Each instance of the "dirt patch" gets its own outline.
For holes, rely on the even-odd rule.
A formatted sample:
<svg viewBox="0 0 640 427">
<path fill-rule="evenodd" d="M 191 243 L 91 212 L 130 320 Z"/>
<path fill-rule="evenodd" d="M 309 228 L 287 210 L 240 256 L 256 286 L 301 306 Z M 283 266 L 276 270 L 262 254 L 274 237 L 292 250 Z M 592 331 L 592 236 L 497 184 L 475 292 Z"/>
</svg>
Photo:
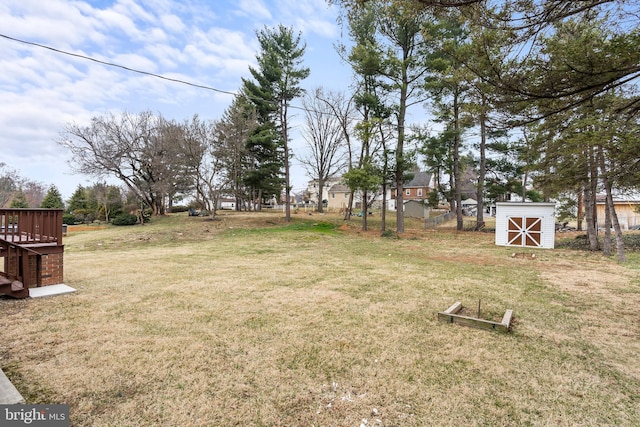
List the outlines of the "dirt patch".
<svg viewBox="0 0 640 427">
<path fill-rule="evenodd" d="M 505 261 L 499 260 L 493 257 L 484 256 L 476 255 L 478 256 L 460 255 L 446 255 L 442 256 L 438 255 L 432 255 L 427 257 L 428 259 L 436 261 L 447 262 L 451 262 L 463 264 L 477 265 L 488 266 L 503 266 L 505 263 Z"/>
<path fill-rule="evenodd" d="M 611 290 L 624 288 L 635 279 L 637 279 L 638 274 L 634 271 L 615 264 L 607 265 L 599 262 L 597 265 L 590 265 L 586 263 L 563 261 L 545 265 L 541 273 L 542 278 L 546 281 L 563 290 L 570 292 L 574 292 L 611 295 Z"/>
<path fill-rule="evenodd" d="M 105 229 L 109 226 L 103 224 L 99 225 L 83 224 L 79 225 L 68 225 L 67 228 L 67 232 L 92 231 Z"/>
</svg>

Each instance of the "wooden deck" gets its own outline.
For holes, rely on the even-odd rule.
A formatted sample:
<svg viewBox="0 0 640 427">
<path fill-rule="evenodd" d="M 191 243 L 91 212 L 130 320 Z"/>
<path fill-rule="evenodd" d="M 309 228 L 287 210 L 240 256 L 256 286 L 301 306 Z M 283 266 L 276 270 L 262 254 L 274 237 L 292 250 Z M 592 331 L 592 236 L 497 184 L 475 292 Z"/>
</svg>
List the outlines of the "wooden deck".
<svg viewBox="0 0 640 427">
<path fill-rule="evenodd" d="M 16 244 L 62 244 L 62 210 L 48 209 L 0 209 L 0 239 Z"/>
<path fill-rule="evenodd" d="M 62 258 L 63 248 L 62 237 L 63 233 L 62 224 L 63 211 L 59 209 L 0 209 L 0 258 L 4 261 L 0 265 L 0 293 L 18 298 L 25 298 L 29 296 L 28 288 L 52 283 L 45 283 L 51 276 L 59 275 L 62 280 Z M 42 257 L 47 258 L 52 254 L 59 258 L 59 266 L 54 273 L 44 270 L 55 270 L 47 265 L 43 265 Z"/>
</svg>

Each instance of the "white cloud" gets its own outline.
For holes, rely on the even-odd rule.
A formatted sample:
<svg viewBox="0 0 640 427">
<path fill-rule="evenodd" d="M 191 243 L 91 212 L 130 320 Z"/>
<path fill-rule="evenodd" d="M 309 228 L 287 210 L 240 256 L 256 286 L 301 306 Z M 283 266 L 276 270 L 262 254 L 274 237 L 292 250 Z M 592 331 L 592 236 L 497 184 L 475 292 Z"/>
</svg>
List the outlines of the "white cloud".
<svg viewBox="0 0 640 427">
<path fill-rule="evenodd" d="M 171 32 L 177 33 L 185 30 L 186 26 L 178 16 L 171 14 L 166 15 L 161 15 L 160 19 L 165 29 Z"/>
<path fill-rule="evenodd" d="M 335 67 L 329 68 L 335 54 L 330 46 L 338 33 L 333 10 L 322 0 L 263 0 L 251 1 L 215 0 L 105 0 L 100 2 L 84 0 L 3 0 L 0 5 L 0 33 L 105 61 L 231 92 L 239 90 L 242 76 L 248 76 L 248 65 L 254 63 L 258 49 L 254 29 L 281 23 L 303 32 L 302 37 L 308 46 L 305 63 L 312 67 L 312 76 L 306 84 L 311 85 L 314 78 L 336 84 Z M 49 184 L 55 182 L 67 198 L 84 178 L 65 174 L 68 156 L 55 141 L 66 123 L 87 124 L 91 117 L 111 111 L 117 114 L 123 111 L 137 112 L 149 110 L 180 121 L 198 113 L 203 119 L 219 118 L 233 98 L 229 95 L 148 76 L 0 38 L 0 134 L 1 160 L 20 170 L 25 177 Z M 317 66 L 329 69 L 325 75 Z"/>
<path fill-rule="evenodd" d="M 44 2 L 27 0 L 23 2 L 11 1 L 8 9 L 2 17 L 2 32 L 17 38 L 27 38 L 31 41 L 38 42 L 56 41 L 57 48 L 66 48 L 87 38 L 91 38 L 93 31 L 91 23 L 86 18 L 72 3 L 54 0 Z"/>
<path fill-rule="evenodd" d="M 249 17 L 255 20 L 259 20 L 259 21 L 272 19 L 272 15 L 268 8 L 267 8 L 262 0 L 241 0 L 238 4 L 238 9 L 237 13 L 243 16 Z"/>
<path fill-rule="evenodd" d="M 184 50 L 189 59 L 190 64 L 215 75 L 230 76 L 236 76 L 247 73 L 248 66 L 255 57 L 256 50 L 245 34 L 238 31 L 233 31 L 221 28 L 212 28 L 205 32 L 199 31 L 194 34 L 192 40 L 192 44 L 187 45 Z"/>
<path fill-rule="evenodd" d="M 146 46 L 145 51 L 147 53 L 158 62 L 159 66 L 163 69 L 174 69 L 181 63 L 185 62 L 187 57 L 184 54 L 180 48 L 165 44 L 153 44 Z"/>
<path fill-rule="evenodd" d="M 143 56 L 139 54 L 126 53 L 116 55 L 111 59 L 114 63 L 125 66 L 129 68 L 146 72 L 153 73 L 157 71 L 156 63 L 147 57 Z"/>
<path fill-rule="evenodd" d="M 306 1 L 292 0 L 282 0 L 274 3 L 278 6 L 278 18 L 284 25 L 291 26 L 297 31 L 301 31 L 304 37 L 308 37 L 314 33 L 326 38 L 335 38 L 339 33 L 336 21 L 336 16 L 337 12 L 335 6 L 330 5 L 324 0 L 310 0 Z"/>
</svg>

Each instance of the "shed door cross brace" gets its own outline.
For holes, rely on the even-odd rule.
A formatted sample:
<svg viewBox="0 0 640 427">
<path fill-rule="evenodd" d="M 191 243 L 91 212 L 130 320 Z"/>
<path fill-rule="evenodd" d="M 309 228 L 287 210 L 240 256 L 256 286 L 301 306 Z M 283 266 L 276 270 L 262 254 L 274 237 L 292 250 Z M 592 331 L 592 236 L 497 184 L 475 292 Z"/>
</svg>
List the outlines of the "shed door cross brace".
<svg viewBox="0 0 640 427">
<path fill-rule="evenodd" d="M 508 224 L 507 228 L 508 236 L 508 245 L 516 246 L 541 247 L 542 223 L 542 218 L 538 217 L 508 217 Z"/>
</svg>

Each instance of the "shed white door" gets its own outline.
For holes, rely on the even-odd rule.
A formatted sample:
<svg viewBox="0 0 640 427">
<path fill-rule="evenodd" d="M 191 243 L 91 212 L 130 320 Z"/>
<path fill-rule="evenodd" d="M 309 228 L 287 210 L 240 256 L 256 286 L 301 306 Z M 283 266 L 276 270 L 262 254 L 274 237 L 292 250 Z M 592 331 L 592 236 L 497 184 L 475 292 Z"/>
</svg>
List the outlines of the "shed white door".
<svg viewBox="0 0 640 427">
<path fill-rule="evenodd" d="M 507 245 L 513 246 L 536 247 L 542 247 L 542 217 L 507 217 L 507 232 L 508 236 L 507 241 Z"/>
</svg>

